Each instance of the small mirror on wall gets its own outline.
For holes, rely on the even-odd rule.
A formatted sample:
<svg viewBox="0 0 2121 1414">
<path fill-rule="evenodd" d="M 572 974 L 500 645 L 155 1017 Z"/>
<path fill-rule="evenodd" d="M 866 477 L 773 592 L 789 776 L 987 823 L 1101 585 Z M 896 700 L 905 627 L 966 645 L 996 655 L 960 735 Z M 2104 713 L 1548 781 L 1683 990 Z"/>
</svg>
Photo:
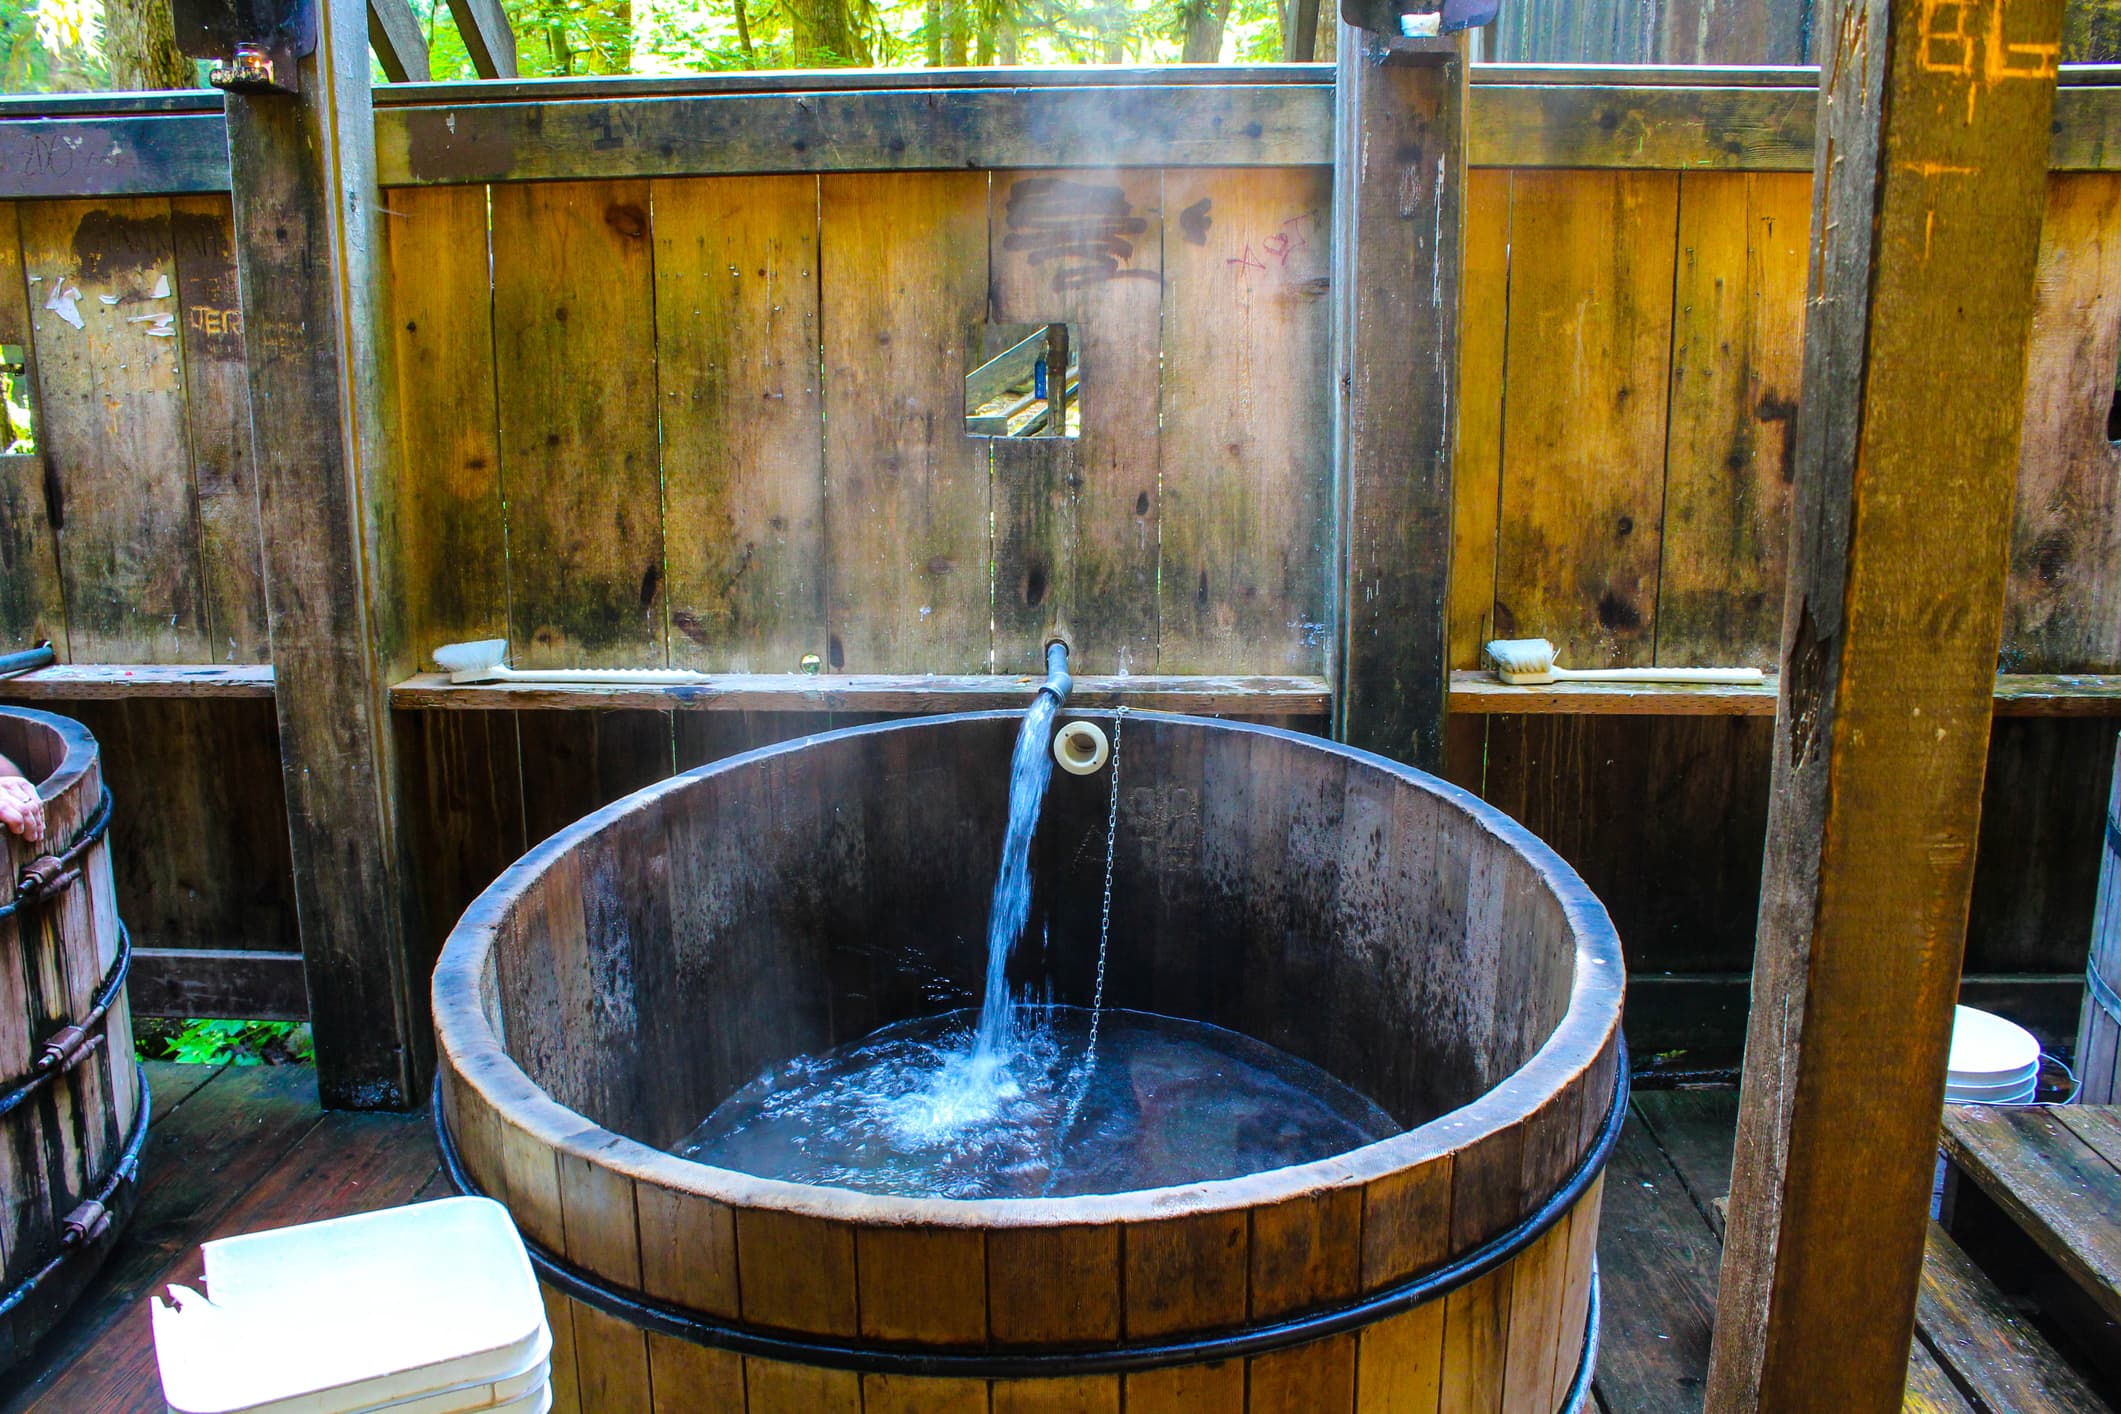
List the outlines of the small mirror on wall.
<svg viewBox="0 0 2121 1414">
<path fill-rule="evenodd" d="M 1078 436 L 1081 421 L 1080 390 L 1080 337 L 1074 325 L 1056 324 L 985 325 L 975 330 L 969 345 L 973 365 L 966 374 L 966 428 L 968 435 L 995 437 Z"/>
</svg>

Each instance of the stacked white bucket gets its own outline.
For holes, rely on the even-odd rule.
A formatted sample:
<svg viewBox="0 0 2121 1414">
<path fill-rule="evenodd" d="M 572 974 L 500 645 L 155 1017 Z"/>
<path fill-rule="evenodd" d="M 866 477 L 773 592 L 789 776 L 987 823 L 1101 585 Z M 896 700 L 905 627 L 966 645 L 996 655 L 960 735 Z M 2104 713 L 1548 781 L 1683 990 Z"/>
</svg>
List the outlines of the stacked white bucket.
<svg viewBox="0 0 2121 1414">
<path fill-rule="evenodd" d="M 1946 1104 L 2026 1104 L 2034 1101 L 2040 1064 L 2040 1045 L 2031 1032 L 1999 1016 L 1961 1005 L 1956 1010 L 1946 1087 Z"/>
<path fill-rule="evenodd" d="M 2035 1100 L 2041 1057 L 2040 1045 L 2031 1032 L 1997 1015 L 1961 1005 L 1957 1006 L 1948 1066 L 1945 1100 L 1947 1104 L 2029 1104 Z M 1946 1164 L 1940 1154 L 1933 1189 L 1932 1216 L 1940 1211 Z"/>
<path fill-rule="evenodd" d="M 549 1327 L 527 1255 L 505 1209 L 487 1199 L 457 1198 L 205 1243 L 205 1294 L 173 1286 L 173 1304 L 154 1303 L 153 1325 L 165 1399 L 171 1414 L 463 1414 L 490 1409 L 542 1414 L 551 1408 Z"/>
</svg>

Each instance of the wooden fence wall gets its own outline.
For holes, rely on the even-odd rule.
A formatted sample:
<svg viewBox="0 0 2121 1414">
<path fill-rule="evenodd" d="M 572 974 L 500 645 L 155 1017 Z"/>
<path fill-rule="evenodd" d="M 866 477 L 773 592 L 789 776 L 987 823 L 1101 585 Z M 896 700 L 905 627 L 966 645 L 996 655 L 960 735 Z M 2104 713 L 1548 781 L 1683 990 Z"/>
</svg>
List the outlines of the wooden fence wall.
<svg viewBox="0 0 2121 1414">
<path fill-rule="evenodd" d="M 487 180 L 496 144 L 466 139 L 438 166 L 384 140 L 400 442 L 396 610 L 412 647 L 505 634 L 521 661 L 790 672 L 815 653 L 828 673 L 1029 672 L 1050 626 L 1074 633 L 1079 672 L 1326 674 L 1333 579 L 1327 368 L 1329 168 L 1273 131 L 1234 143 L 1237 160 L 979 168 L 581 177 L 595 155 L 510 157 L 572 180 Z M 1454 663 L 1470 669 L 1486 636 L 1544 634 L 1574 663 L 1775 663 L 1810 219 L 1805 147 L 1755 125 L 1700 171 L 1686 163 L 1569 165 L 1570 131 L 1496 138 L 1475 173 L 1469 194 L 1451 617 Z M 244 664 L 267 658 L 226 197 L 20 200 L 0 206 L 0 341 L 31 350 L 41 453 L 0 460 L 0 645 L 51 637 L 74 662 Z M 1761 716 L 1457 716 L 1447 769 L 1551 838 L 1613 906 L 1637 974 L 1715 974 L 1687 1007 L 1741 1007 L 1757 894 L 1771 731 Z M 2054 177 L 2004 668 L 2014 672 L 2121 673 L 2121 517 L 2106 426 L 2121 349 L 2121 172 Z M 82 702 L 121 790 L 120 874 L 143 945 L 287 951 L 294 941 L 268 682 L 212 699 Z M 418 862 L 434 931 L 526 844 L 618 793 L 738 748 L 845 719 L 791 711 L 401 711 L 396 718 Z M 2053 975 L 2079 967 L 2093 893 L 2110 718 L 1998 722 L 1969 970 Z M 1083 331 L 1083 436 L 1008 443 L 962 434 L 965 351 L 979 324 L 1068 320 Z M 628 166 L 663 170 L 650 130 L 631 134 Z M 402 141 L 426 119 L 385 115 Z"/>
</svg>

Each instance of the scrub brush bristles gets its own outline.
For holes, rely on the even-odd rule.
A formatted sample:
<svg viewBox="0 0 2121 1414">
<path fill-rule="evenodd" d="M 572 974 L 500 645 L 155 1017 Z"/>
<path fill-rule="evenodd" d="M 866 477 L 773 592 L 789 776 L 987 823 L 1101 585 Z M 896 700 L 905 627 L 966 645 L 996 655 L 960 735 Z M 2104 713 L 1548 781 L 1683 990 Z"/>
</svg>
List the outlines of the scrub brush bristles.
<svg viewBox="0 0 2121 1414">
<path fill-rule="evenodd" d="M 438 667 L 449 673 L 454 683 L 471 683 L 494 679 L 504 674 L 508 643 L 506 639 L 490 639 L 442 645 L 434 650 L 433 658 Z"/>
<path fill-rule="evenodd" d="M 1543 685 L 1556 681 L 1555 664 L 1556 652 L 1554 644 L 1544 638 L 1490 641 L 1485 647 L 1485 654 L 1499 679 L 1507 685 Z"/>
</svg>

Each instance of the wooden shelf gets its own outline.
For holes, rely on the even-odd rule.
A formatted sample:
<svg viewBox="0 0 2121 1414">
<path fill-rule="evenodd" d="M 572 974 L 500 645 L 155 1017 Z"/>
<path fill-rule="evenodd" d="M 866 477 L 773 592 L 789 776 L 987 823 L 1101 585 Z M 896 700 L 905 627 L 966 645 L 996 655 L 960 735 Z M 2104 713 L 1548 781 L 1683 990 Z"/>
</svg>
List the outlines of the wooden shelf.
<svg viewBox="0 0 2121 1414">
<path fill-rule="evenodd" d="M 529 684 L 524 683 L 454 684 L 442 673 L 413 676 L 391 688 L 392 707 L 407 710 L 639 709 L 883 713 L 941 713 L 1023 707 L 1042 679 L 1029 675 L 866 675 L 719 674 L 698 685 L 666 686 Z M 1070 707 L 1111 707 L 1123 704 L 1136 709 L 1208 714 L 1324 716 L 1331 710 L 1327 682 L 1317 677 L 1153 676 L 1077 676 L 1069 701 Z"/>
<path fill-rule="evenodd" d="M 1778 688 L 1775 674 L 1759 685 L 1696 686 L 1675 684 L 1557 683 L 1549 686 L 1519 687 L 1502 684 L 1485 671 L 1457 670 L 1452 673 L 1450 711 L 1463 714 L 1688 715 L 1774 715 Z M 1995 715 L 2014 717 L 2084 717 L 2121 716 L 2121 675 L 1998 675 L 1995 693 Z"/>
<path fill-rule="evenodd" d="M 172 665 L 60 665 L 0 680 L 0 702 L 23 702 L 134 698 L 273 699 L 275 670 L 269 665 Z"/>
</svg>

